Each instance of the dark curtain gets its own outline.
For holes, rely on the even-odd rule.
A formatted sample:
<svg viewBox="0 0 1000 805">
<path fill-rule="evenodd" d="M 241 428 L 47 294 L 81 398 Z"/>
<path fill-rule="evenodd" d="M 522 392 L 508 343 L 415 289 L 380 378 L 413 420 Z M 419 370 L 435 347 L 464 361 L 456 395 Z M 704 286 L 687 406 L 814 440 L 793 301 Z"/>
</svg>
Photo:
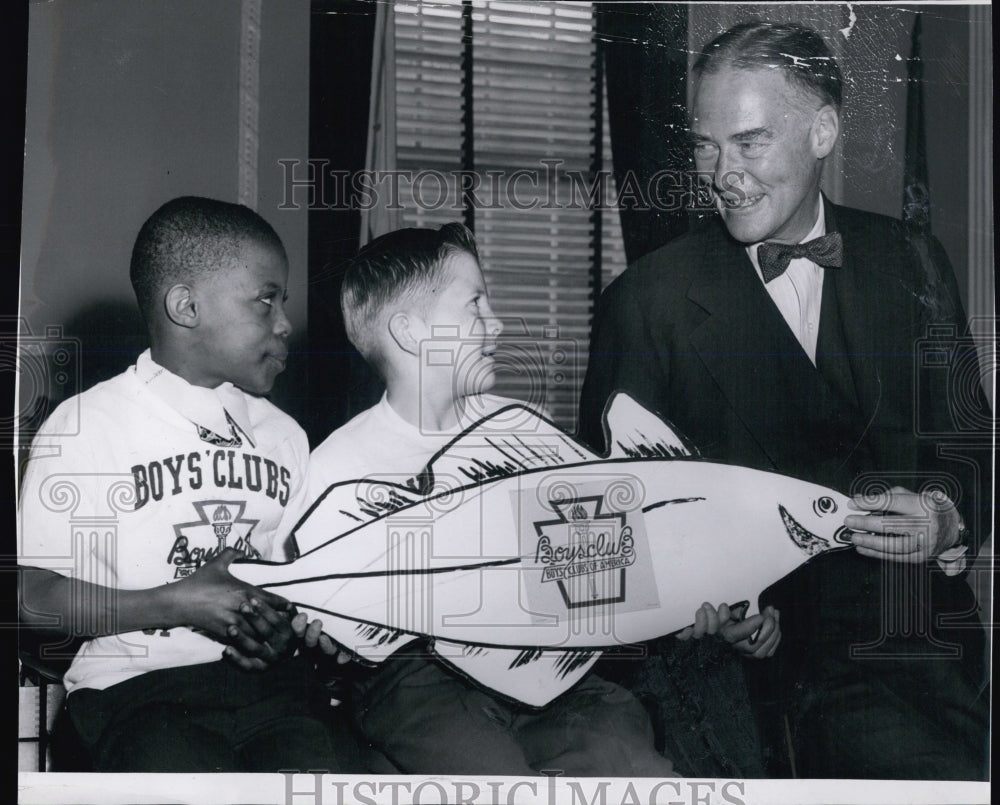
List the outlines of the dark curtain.
<svg viewBox="0 0 1000 805">
<path fill-rule="evenodd" d="M 376 4 L 362 0 L 312 0 L 310 39 L 310 145 L 311 178 L 304 167 L 295 174 L 296 182 L 312 178 L 314 187 L 298 186 L 295 193 L 298 204 L 309 201 L 308 378 L 309 397 L 306 420 L 302 423 L 314 448 L 335 428 L 378 400 L 382 388 L 379 380 L 347 340 L 338 299 L 344 266 L 359 248 L 360 213 L 352 201 L 349 178 L 365 167 L 370 81 Z"/>
<path fill-rule="evenodd" d="M 623 202 L 620 212 L 626 256 L 630 263 L 687 230 L 691 160 L 687 140 L 687 61 L 688 11 L 685 5 L 650 3 L 599 3 L 597 13 L 598 34 L 604 42 L 609 119 L 615 178 Z M 651 185 L 651 180 L 659 174 L 661 179 Z"/>
</svg>

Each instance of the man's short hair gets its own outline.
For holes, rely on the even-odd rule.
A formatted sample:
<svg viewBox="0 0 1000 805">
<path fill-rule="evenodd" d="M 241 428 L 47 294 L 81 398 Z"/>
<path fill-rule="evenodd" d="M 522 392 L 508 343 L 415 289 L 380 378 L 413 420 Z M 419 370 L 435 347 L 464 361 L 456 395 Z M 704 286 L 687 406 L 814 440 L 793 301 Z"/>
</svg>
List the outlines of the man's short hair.
<svg viewBox="0 0 1000 805">
<path fill-rule="evenodd" d="M 406 299 L 411 299 L 418 305 L 427 300 L 421 299 L 440 279 L 448 258 L 463 251 L 479 262 L 479 255 L 474 236 L 463 224 L 455 222 L 446 224 L 437 229 L 423 228 L 404 228 L 378 237 L 365 246 L 349 264 L 344 276 L 341 292 L 341 304 L 348 338 L 365 359 L 381 370 L 381 356 L 377 354 L 377 331 L 384 325 L 385 316 L 392 306 Z"/>
<path fill-rule="evenodd" d="M 273 229 L 259 214 L 242 205 L 201 197 L 187 196 L 174 199 L 164 204 L 147 219 L 140 230 L 133 248 L 130 266 L 130 279 L 143 317 L 149 323 L 162 291 L 176 284 L 182 284 L 231 266 L 239 257 L 241 246 L 248 240 L 276 249 L 283 257 L 285 252 L 280 239 Z"/>
<path fill-rule="evenodd" d="M 780 24 L 758 21 L 753 21 L 732 27 L 704 46 L 693 67 L 694 75 L 698 78 L 725 68 L 746 69 L 779 67 L 784 70 L 788 79 L 823 102 L 839 109 L 842 101 L 842 79 L 839 67 L 822 36 L 811 28 L 795 23 Z"/>
</svg>

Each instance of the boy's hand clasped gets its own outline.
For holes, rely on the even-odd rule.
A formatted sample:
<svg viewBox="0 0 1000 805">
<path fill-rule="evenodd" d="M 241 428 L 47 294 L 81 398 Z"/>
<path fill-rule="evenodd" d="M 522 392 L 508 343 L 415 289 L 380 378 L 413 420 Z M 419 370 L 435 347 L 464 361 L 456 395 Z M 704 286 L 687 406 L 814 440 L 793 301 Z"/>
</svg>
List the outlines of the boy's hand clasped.
<svg viewBox="0 0 1000 805">
<path fill-rule="evenodd" d="M 226 658 L 247 671 L 266 670 L 271 664 L 295 654 L 301 646 L 310 651 L 318 649 L 323 655 L 334 657 L 337 665 L 344 665 L 353 658 L 324 632 L 322 622 L 317 619 L 310 621 L 305 613 L 297 612 L 293 604 L 285 599 L 247 584 L 230 575 L 227 569 L 237 552 L 227 549 L 223 555 L 206 564 L 202 570 L 214 565 L 212 572 L 221 579 L 223 584 L 230 584 L 237 589 L 236 619 L 226 627 L 224 641 L 230 643 L 223 652 Z M 232 552 L 233 556 L 221 557 Z"/>
<path fill-rule="evenodd" d="M 696 612 L 694 624 L 678 632 L 676 636 L 678 640 L 700 639 L 707 635 L 716 635 L 726 641 L 739 653 L 758 659 L 768 658 L 774 655 L 781 640 L 780 617 L 778 610 L 771 606 L 764 607 L 763 612 L 748 618 L 743 618 L 743 612 L 724 603 L 716 608 L 706 601 Z"/>
<path fill-rule="evenodd" d="M 296 619 L 305 620 L 305 615 L 295 613 L 294 608 L 288 601 L 284 602 L 283 608 L 276 609 L 254 596 L 240 605 L 240 612 L 253 630 L 253 634 L 247 634 L 233 625 L 228 630 L 230 637 L 234 642 L 224 650 L 224 656 L 245 670 L 264 670 L 272 664 L 294 654 L 299 644 L 299 636 L 294 625 Z"/>
<path fill-rule="evenodd" d="M 294 650 L 296 635 L 291 624 L 294 609 L 286 599 L 248 584 L 232 576 L 228 570 L 229 565 L 242 554 L 232 548 L 228 548 L 187 577 L 175 583 L 177 600 L 183 603 L 187 622 L 195 628 L 228 645 L 223 655 L 246 670 L 261 670 Z"/>
</svg>

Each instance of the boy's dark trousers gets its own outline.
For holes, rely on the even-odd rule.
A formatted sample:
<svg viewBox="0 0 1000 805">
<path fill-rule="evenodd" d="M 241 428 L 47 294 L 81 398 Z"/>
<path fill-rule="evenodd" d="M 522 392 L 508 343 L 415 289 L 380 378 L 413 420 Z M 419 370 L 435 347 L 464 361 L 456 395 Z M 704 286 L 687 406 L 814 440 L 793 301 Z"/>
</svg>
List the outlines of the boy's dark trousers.
<svg viewBox="0 0 1000 805">
<path fill-rule="evenodd" d="M 66 702 L 73 723 L 91 754 L 94 772 L 276 772 L 284 770 L 342 772 L 358 770 L 356 742 L 349 734 L 338 709 L 330 708 L 328 693 L 317 679 L 311 665 L 299 656 L 281 661 L 263 672 L 247 672 L 224 660 L 144 673 L 103 690 L 83 689 L 72 691 Z"/>
<path fill-rule="evenodd" d="M 404 774 L 425 774 L 534 776 L 540 773 L 561 773 L 569 776 L 676 777 L 671 762 L 656 751 L 648 715 L 640 703 L 626 690 L 590 672 L 580 683 L 544 708 L 532 708 L 501 699 L 443 667 L 409 646 L 352 685 L 356 720 L 361 733 Z"/>
</svg>

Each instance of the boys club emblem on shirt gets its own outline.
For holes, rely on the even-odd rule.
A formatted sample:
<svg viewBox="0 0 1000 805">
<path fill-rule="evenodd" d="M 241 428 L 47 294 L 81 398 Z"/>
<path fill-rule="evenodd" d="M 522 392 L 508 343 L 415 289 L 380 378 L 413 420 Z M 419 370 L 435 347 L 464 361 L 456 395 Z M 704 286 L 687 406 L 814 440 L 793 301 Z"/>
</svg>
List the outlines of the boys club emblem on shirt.
<svg viewBox="0 0 1000 805">
<path fill-rule="evenodd" d="M 173 525 L 175 538 L 167 559 L 168 563 L 176 567 L 174 578 L 182 578 L 194 572 L 200 565 L 218 555 L 227 548 L 234 548 L 250 559 L 261 559 L 261 554 L 251 543 L 252 532 L 259 520 L 242 518 L 247 505 L 246 501 L 222 500 L 210 500 L 192 503 L 199 519 Z"/>
</svg>

